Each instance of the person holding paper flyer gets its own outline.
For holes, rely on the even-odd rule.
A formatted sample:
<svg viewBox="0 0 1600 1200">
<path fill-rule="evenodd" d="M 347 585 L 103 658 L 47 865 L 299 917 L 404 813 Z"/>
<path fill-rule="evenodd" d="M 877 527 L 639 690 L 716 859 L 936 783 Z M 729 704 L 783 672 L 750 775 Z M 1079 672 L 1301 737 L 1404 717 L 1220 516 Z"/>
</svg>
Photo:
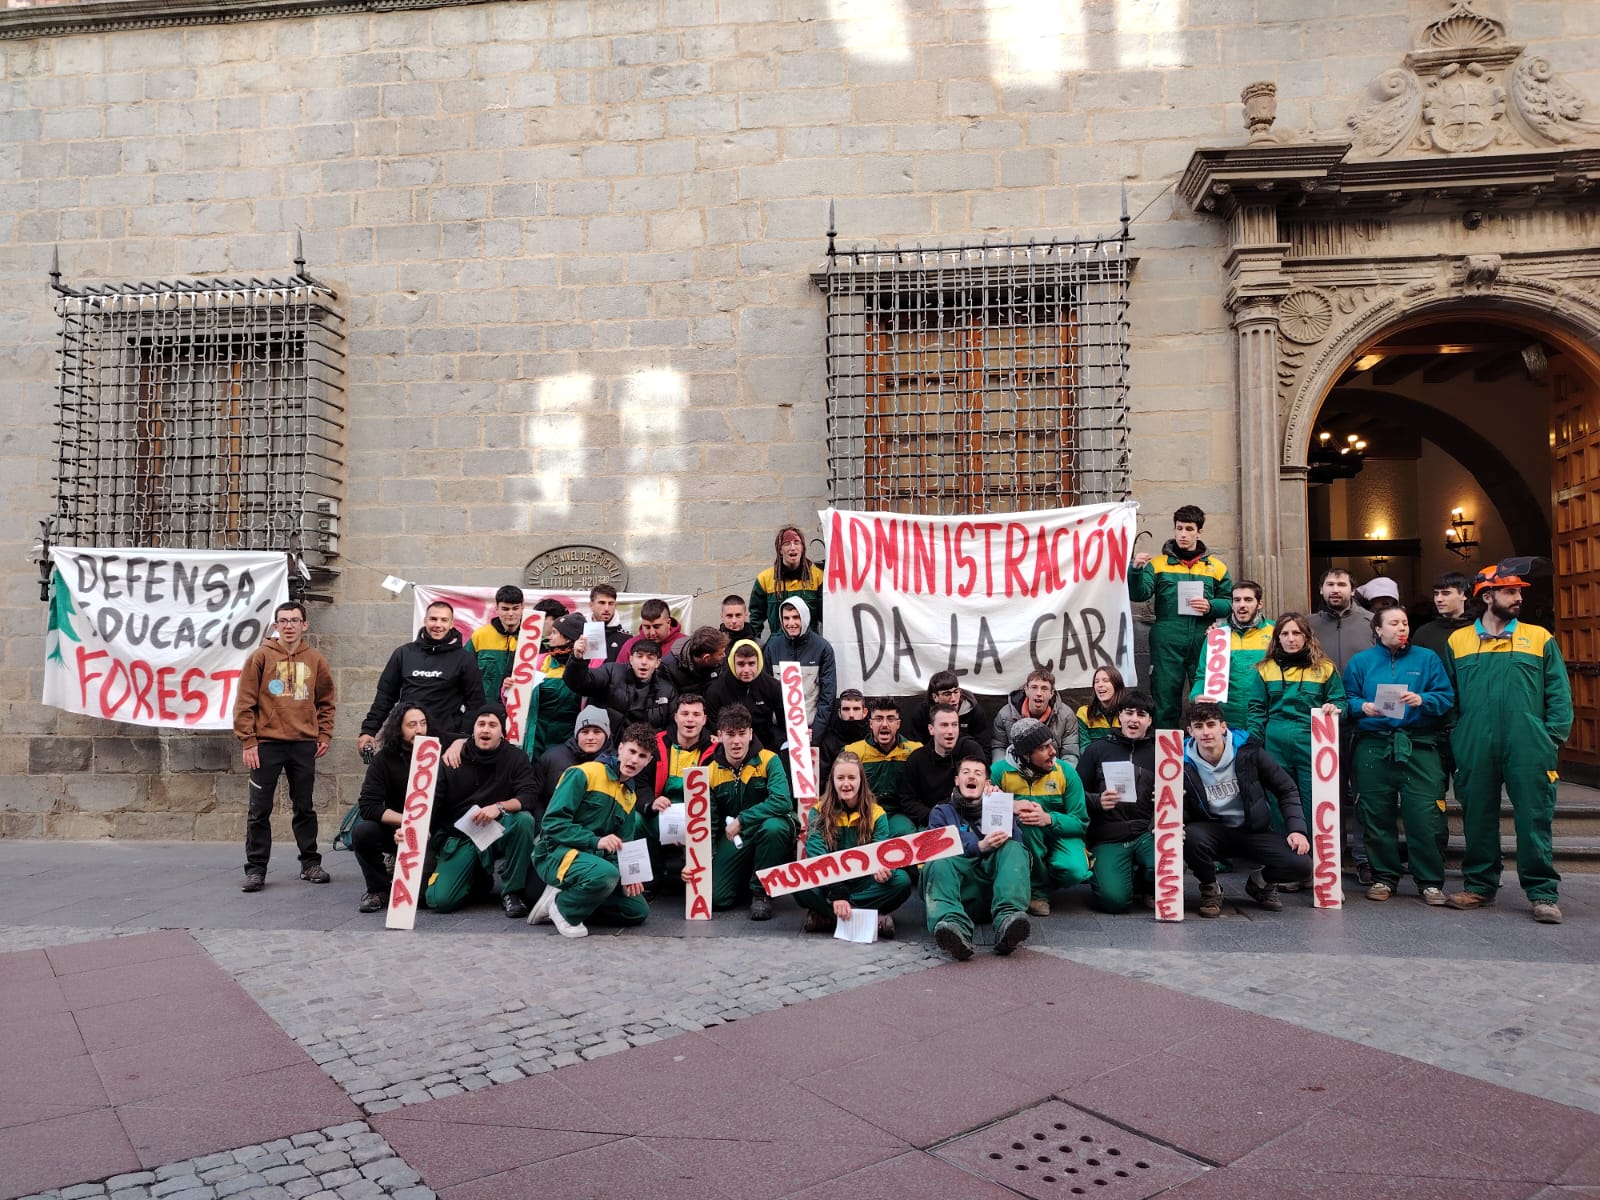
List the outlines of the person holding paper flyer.
<svg viewBox="0 0 1600 1200">
<path fill-rule="evenodd" d="M 1553 861 L 1552 825 L 1556 799 L 1558 754 L 1570 733 L 1574 719 L 1571 686 L 1556 638 L 1546 629 L 1519 621 L 1526 581 L 1516 572 L 1531 570 L 1531 559 L 1504 561 L 1477 573 L 1473 595 L 1485 605 L 1481 617 L 1451 635 L 1445 665 L 1457 692 L 1458 717 L 1451 739 L 1456 763 L 1455 794 L 1461 803 L 1466 846 L 1462 861 L 1463 891 L 1447 896 L 1449 907 L 1471 911 L 1494 903 L 1501 877 L 1500 805 L 1502 785 L 1513 809 L 1518 877 L 1538 923 L 1557 924 L 1564 919 L 1558 904 L 1559 876 Z"/>
<path fill-rule="evenodd" d="M 1445 905 L 1443 851 L 1448 837 L 1443 798 L 1446 783 L 1437 745 L 1456 697 L 1442 661 L 1433 651 L 1410 644 L 1406 610 L 1397 606 L 1384 609 L 1371 619 L 1380 644 L 1353 656 L 1343 675 L 1349 711 L 1354 720 L 1354 787 L 1374 881 L 1365 893 L 1371 901 L 1387 901 L 1396 891 L 1402 871 L 1398 830 L 1404 825 L 1409 867 L 1424 902 L 1432 906 Z"/>
<path fill-rule="evenodd" d="M 1244 731 L 1259 739 L 1264 738 L 1266 723 L 1266 696 L 1262 678 L 1257 668 L 1267 655 L 1275 626 L 1266 618 L 1262 603 L 1263 587 L 1253 580 L 1243 580 L 1233 585 L 1230 616 L 1214 625 L 1229 630 L 1230 644 L 1227 700 L 1221 702 L 1231 729 Z M 1194 668 L 1194 683 L 1190 693 L 1191 700 L 1201 698 L 1205 685 L 1206 649 L 1203 644 Z"/>
<path fill-rule="evenodd" d="M 433 867 L 426 877 L 424 904 L 436 912 L 450 912 L 464 904 L 474 890 L 492 884 L 495 862 L 501 863 L 501 903 L 507 918 L 520 918 L 529 911 L 524 895 L 535 832 L 531 811 L 535 796 L 533 773 L 524 751 L 504 740 L 503 718 L 498 706 L 484 706 L 475 714 L 470 738 L 458 767 L 442 766 L 434 807 Z M 492 840 L 472 834 L 497 823 L 503 832 Z"/>
<path fill-rule="evenodd" d="M 1311 818 L 1311 787 L 1312 777 L 1310 724 L 1313 711 L 1343 711 L 1347 698 L 1338 666 L 1325 655 L 1306 617 L 1294 611 L 1281 614 L 1272 634 L 1267 654 L 1257 668 L 1265 688 L 1267 709 L 1265 745 L 1275 761 L 1293 774 L 1303 817 L 1300 828 L 1308 828 Z M 1295 828 L 1283 813 L 1284 821 L 1275 823 L 1275 828 Z"/>
<path fill-rule="evenodd" d="M 992 762 L 1000 762 L 1009 746 L 1009 730 L 1016 720 L 1026 716 L 1042 721 L 1050 730 L 1062 757 L 1070 763 L 1077 764 L 1081 750 L 1077 717 L 1057 694 L 1055 677 L 1048 668 L 1034 668 L 1027 677 L 1023 688 L 1010 694 L 1008 701 L 995 718 L 989 741 Z M 1112 686 L 1111 698 L 1121 690 L 1120 683 Z M 1101 673 L 1097 671 L 1095 677 L 1098 682 Z"/>
<path fill-rule="evenodd" d="M 1092 877 L 1084 840 L 1088 827 L 1088 816 L 1082 784 L 1075 770 L 1056 757 L 1056 746 L 1048 728 L 1038 720 L 1023 717 L 1011 726 L 1011 746 L 1005 759 L 991 766 L 991 782 L 1013 796 L 1018 838 L 1028 850 L 1032 864 L 1032 894 L 1026 909 L 1031 915 L 1050 915 L 1049 891 L 1083 884 Z"/>
<path fill-rule="evenodd" d="M 1219 859 L 1245 858 L 1260 863 L 1262 868 L 1248 878 L 1245 891 L 1264 911 L 1282 911 L 1279 884 L 1303 882 L 1310 874 L 1308 827 L 1294 779 L 1261 744 L 1242 731 L 1230 731 L 1221 707 L 1213 701 L 1191 701 L 1186 716 L 1188 732 L 1184 752 L 1184 861 L 1200 882 L 1200 917 L 1219 918 L 1225 899 L 1215 866 Z M 1275 828 L 1279 814 L 1289 830 L 1286 836 Z"/>
<path fill-rule="evenodd" d="M 523 611 L 524 593 L 520 587 L 510 584 L 499 587 L 495 595 L 495 617 L 474 631 L 467 644 L 475 658 L 483 682 L 484 703 L 503 704 L 502 690 L 506 679 L 512 669 Z"/>
<path fill-rule="evenodd" d="M 657 734 L 653 745 L 653 762 L 639 780 L 648 782 L 649 802 L 642 807 L 642 831 L 648 845 L 652 873 L 657 880 L 663 876 L 660 814 L 672 805 L 683 803 L 684 774 L 689 768 L 710 762 L 716 744 L 706 731 L 707 716 L 704 698 L 694 693 L 683 693 L 675 699 L 673 709 L 674 732 Z M 641 799 L 645 788 L 640 783 Z"/>
<path fill-rule="evenodd" d="M 1134 895 L 1154 895 L 1154 845 L 1155 743 L 1152 699 L 1140 690 L 1125 690 L 1119 704 L 1119 731 L 1090 745 L 1077 767 L 1088 801 L 1089 830 L 1086 840 L 1092 855 L 1091 899 L 1095 908 L 1107 913 L 1123 913 L 1132 907 Z"/>
<path fill-rule="evenodd" d="M 832 646 L 813 628 L 810 610 L 803 600 L 792 598 L 784 601 L 779 610 L 779 627 L 768 639 L 763 648 L 769 670 L 776 676 L 780 663 L 796 662 L 801 665 L 805 681 L 806 709 L 812 723 L 811 740 L 814 746 L 818 744 L 826 731 L 834 707 L 837 685 L 835 654 Z"/>
<path fill-rule="evenodd" d="M 659 731 L 666 730 L 670 721 L 671 703 L 677 693 L 660 672 L 661 648 L 649 638 L 632 638 L 626 662 L 591 666 L 587 656 L 593 651 L 585 637 L 579 637 L 562 676 L 566 686 L 577 694 L 605 706 L 619 723 L 644 723 Z"/>
<path fill-rule="evenodd" d="M 533 869 L 546 887 L 527 917 L 530 925 L 551 921 L 563 938 L 587 937 L 589 920 L 625 926 L 643 924 L 650 912 L 642 883 L 623 884 L 616 858 L 625 841 L 635 841 L 643 834 L 635 783 L 650 762 L 655 730 L 637 721 L 621 731 L 615 755 L 606 754 L 592 762 L 569 768 L 560 779 L 533 848 Z"/>
<path fill-rule="evenodd" d="M 713 902 L 714 912 L 732 908 L 747 893 L 750 897 L 750 920 L 765 921 L 773 916 L 772 902 L 755 878 L 755 872 L 794 861 L 798 831 L 796 810 L 782 762 L 776 754 L 756 746 L 748 711 L 736 704 L 724 708 L 718 718 L 719 743 L 710 764 Z"/>
<path fill-rule="evenodd" d="M 807 610 L 806 626 L 820 632 L 823 621 L 822 597 L 825 575 L 822 565 L 811 562 L 805 551 L 805 538 L 798 526 L 786 525 L 779 529 L 774 539 L 775 557 L 773 566 L 759 573 L 751 590 L 748 605 L 750 637 L 760 639 L 765 630 L 780 631 L 781 604 L 792 598 L 804 604 Z"/>
<path fill-rule="evenodd" d="M 300 879 L 314 883 L 329 883 L 317 843 L 318 822 L 314 806 L 315 762 L 326 754 L 332 739 L 335 715 L 335 693 L 332 673 L 324 656 L 303 641 L 308 622 L 304 605 L 291 600 L 275 608 L 276 634 L 251 653 L 239 675 L 233 730 L 241 745 L 242 761 L 249 771 L 243 892 L 257 892 L 263 888 L 271 850 L 271 817 L 279 775 L 286 775 L 292 812 L 291 826 L 299 851 Z"/>
<path fill-rule="evenodd" d="M 729 667 L 712 683 L 705 696 L 709 719 L 713 724 L 723 708 L 731 704 L 742 704 L 750 713 L 756 739 L 763 748 L 774 749 L 784 744 L 781 729 L 782 691 L 776 679 L 768 672 L 759 646 L 752 640 L 742 639 L 734 643 L 729 653 Z"/>
<path fill-rule="evenodd" d="M 961 838 L 964 854 L 927 863 L 921 869 L 921 883 L 927 928 L 939 946 L 956 961 L 971 959 L 976 924 L 987 919 L 994 925 L 996 954 L 1008 955 L 1032 933 L 1028 915 L 1030 887 L 1030 858 L 1023 844 L 1003 828 L 980 833 L 984 796 L 989 787 L 987 762 L 982 754 L 965 753 L 958 765 L 955 786 L 949 798 L 932 809 L 928 827 L 955 827 Z"/>
<path fill-rule="evenodd" d="M 1189 686 L 1189 674 L 1203 649 L 1205 632 L 1212 620 L 1230 615 L 1232 584 L 1225 562 L 1210 553 L 1199 535 L 1205 524 L 1205 512 L 1195 505 L 1183 505 L 1173 514 L 1174 534 L 1157 557 L 1143 552 L 1135 557 L 1128 575 L 1129 596 L 1133 601 L 1154 601 L 1155 621 L 1150 630 L 1150 689 L 1156 702 L 1158 728 L 1177 728 Z"/>
<path fill-rule="evenodd" d="M 598 645 L 590 646 L 590 652 L 603 661 L 609 663 L 618 662 L 622 647 L 630 640 L 630 631 L 615 620 L 618 596 L 617 589 L 609 584 L 601 583 L 593 586 L 589 593 L 591 619 L 603 626 L 604 638 L 604 650 Z"/>
<path fill-rule="evenodd" d="M 901 735 L 901 716 L 898 701 L 892 697 L 876 697 L 868 702 L 869 738 L 851 744 L 845 748 L 863 763 L 871 790 L 888 815 L 890 836 L 905 836 L 919 829 L 915 814 L 903 811 L 901 801 L 901 782 L 905 766 L 913 752 L 921 748 L 923 743 L 909 740 Z"/>
<path fill-rule="evenodd" d="M 357 802 L 359 818 L 351 830 L 351 845 L 367 888 L 357 908 L 360 913 L 382 912 L 387 906 L 393 865 L 384 863 L 384 855 L 393 855 L 399 839 L 415 738 L 427 735 L 427 715 L 419 706 L 397 705 L 378 732 L 374 754 L 366 769 Z"/>
<path fill-rule="evenodd" d="M 1079 754 L 1093 742 L 1109 735 L 1117 726 L 1117 701 L 1125 687 L 1123 677 L 1115 667 L 1104 665 L 1096 669 L 1092 677 L 1092 699 L 1077 710 Z M 999 761 L 1003 755 L 1003 751 L 994 761 Z"/>
<path fill-rule="evenodd" d="M 805 851 L 807 859 L 890 838 L 888 818 L 876 803 L 860 758 L 846 750 L 836 759 L 818 804 L 811 809 Z M 896 935 L 891 913 L 909 898 L 913 885 L 905 869 L 881 869 L 876 873 L 795 893 L 796 902 L 807 912 L 803 927 L 805 932 L 831 932 L 837 921 L 849 920 L 854 907 L 878 911 L 878 938 L 891 939 Z"/>
</svg>

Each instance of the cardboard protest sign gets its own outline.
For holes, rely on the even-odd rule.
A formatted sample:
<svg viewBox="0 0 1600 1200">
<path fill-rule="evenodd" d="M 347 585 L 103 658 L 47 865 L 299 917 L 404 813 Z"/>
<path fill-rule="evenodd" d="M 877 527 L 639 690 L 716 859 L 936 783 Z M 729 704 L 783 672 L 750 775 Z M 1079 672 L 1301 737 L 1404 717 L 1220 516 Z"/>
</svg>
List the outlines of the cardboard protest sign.
<svg viewBox="0 0 1600 1200">
<path fill-rule="evenodd" d="M 1155 919 L 1162 921 L 1183 921 L 1184 915 L 1183 732 L 1176 730 L 1159 730 L 1156 735 L 1156 783 L 1154 803 L 1155 858 Z"/>
<path fill-rule="evenodd" d="M 1201 698 L 1225 704 L 1229 696 L 1231 661 L 1231 633 L 1225 625 L 1214 625 L 1206 632 Z"/>
<path fill-rule="evenodd" d="M 541 679 L 537 666 L 542 636 L 544 614 L 526 606 L 518 633 L 512 668 L 505 682 L 503 696 L 506 716 L 505 737 L 513 746 L 523 747 L 526 729 L 531 728 L 537 688 Z"/>
<path fill-rule="evenodd" d="M 1125 502 L 1036 512 L 959 517 L 921 516 L 828 509 L 820 514 L 826 543 L 825 617 L 829 640 L 835 645 L 839 689 L 859 688 L 869 695 L 923 691 L 934 673 L 950 669 L 969 692 L 1001 696 L 1021 687 L 1034 668 L 1052 669 L 1059 687 L 1090 687 L 1096 668 L 1113 664 L 1130 684 L 1135 681 L 1132 624 L 1127 579 L 1138 506 Z"/>
<path fill-rule="evenodd" d="M 702 765 L 689 768 L 684 774 L 684 805 L 686 821 L 685 860 L 685 919 L 690 920 L 710 920 L 712 916 L 712 840 L 709 768 Z"/>
<path fill-rule="evenodd" d="M 1309 835 L 1312 845 L 1313 867 L 1313 906 L 1319 909 L 1342 909 L 1343 897 L 1341 866 L 1340 757 L 1339 716 L 1337 712 L 1325 713 L 1319 710 L 1311 713 L 1312 826 Z"/>
<path fill-rule="evenodd" d="M 52 547 L 53 564 L 51 605 L 47 630 L 43 703 L 76 713 L 150 727 L 231 730 L 239 676 L 247 659 L 273 627 L 273 609 L 288 599 L 288 564 L 283 552 L 243 552 L 152 549 L 93 549 Z M 274 680 L 269 684 L 299 688 L 303 684 Z"/>
<path fill-rule="evenodd" d="M 439 738 L 420 736 L 414 739 L 412 757 L 407 781 L 400 837 L 397 847 L 394 875 L 385 923 L 387 929 L 413 929 L 424 882 L 423 873 L 441 754 Z"/>
<path fill-rule="evenodd" d="M 783 708 L 786 741 L 792 775 L 791 786 L 797 805 L 799 825 L 799 853 L 803 853 L 810 811 L 819 798 L 818 761 L 810 740 L 811 725 L 806 709 L 803 667 L 798 662 L 780 662 L 778 666 L 778 677 Z"/>
<path fill-rule="evenodd" d="M 905 836 L 875 842 L 756 872 L 757 878 L 768 895 L 775 898 L 830 882 L 841 882 L 875 873 L 881 869 L 898 869 L 921 865 L 963 853 L 959 832 L 952 826 L 941 826 Z"/>
</svg>

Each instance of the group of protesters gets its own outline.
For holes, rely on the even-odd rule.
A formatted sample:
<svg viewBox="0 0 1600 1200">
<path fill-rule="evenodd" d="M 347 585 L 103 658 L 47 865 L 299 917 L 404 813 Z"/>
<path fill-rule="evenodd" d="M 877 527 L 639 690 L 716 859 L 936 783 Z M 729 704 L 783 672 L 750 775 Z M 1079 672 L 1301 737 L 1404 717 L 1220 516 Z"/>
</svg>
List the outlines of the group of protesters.
<svg viewBox="0 0 1600 1200">
<path fill-rule="evenodd" d="M 505 913 L 580 938 L 591 923 L 633 925 L 648 919 L 651 894 L 684 872 L 681 851 L 662 839 L 662 816 L 683 800 L 685 771 L 707 768 L 712 809 L 712 908 L 746 907 L 755 922 L 775 915 L 756 873 L 794 861 L 940 826 L 955 827 L 963 852 L 910 869 L 885 870 L 796 893 L 807 931 L 828 932 L 859 908 L 878 913 L 878 937 L 894 937 L 893 912 L 920 887 L 928 931 L 957 960 L 971 957 L 978 925 L 992 924 L 994 951 L 1005 955 L 1026 940 L 1056 892 L 1087 883 L 1092 907 L 1111 914 L 1154 902 L 1155 730 L 1183 729 L 1184 862 L 1200 882 L 1198 916 L 1219 917 L 1226 901 L 1218 873 L 1245 862 L 1247 897 L 1272 912 L 1310 880 L 1311 722 L 1319 712 L 1344 717 L 1350 865 L 1372 901 L 1389 901 L 1408 872 L 1425 904 L 1471 910 L 1494 903 L 1501 877 L 1500 800 L 1503 787 L 1515 813 L 1518 875 L 1538 922 L 1561 921 L 1551 835 L 1558 752 L 1572 725 L 1571 691 L 1552 635 L 1518 619 L 1526 580 L 1510 563 L 1440 579 L 1432 592 L 1437 618 L 1412 633 L 1392 582 L 1380 576 L 1357 591 L 1346 570 L 1324 572 L 1317 613 L 1267 616 L 1262 586 L 1232 577 L 1200 538 L 1205 513 L 1185 505 L 1161 554 L 1137 554 L 1128 572 L 1130 599 L 1152 603 L 1149 690 L 1128 686 L 1112 664 L 1096 668 L 1087 702 L 1073 711 L 1050 669 L 1035 669 L 992 717 L 952 672 L 937 672 L 919 697 L 871 696 L 838 687 L 833 648 L 822 634 L 824 575 L 797 526 L 783 526 L 749 596 L 725 596 L 717 624 L 684 630 L 663 599 L 646 600 L 632 632 L 618 622 L 616 588 L 595 585 L 585 612 L 545 598 L 533 698 L 515 745 L 508 737 L 503 691 L 512 672 L 526 597 L 514 584 L 497 590 L 494 617 L 464 639 L 448 602 L 430 604 L 416 639 L 396 649 L 383 669 L 357 745 L 368 762 L 349 839 L 366 881 L 361 912 L 387 908 L 414 742 L 429 735 L 443 744 L 421 902 L 441 912 L 496 893 Z M 334 697 L 326 661 L 305 643 L 306 610 L 294 601 L 279 608 L 277 634 L 252 656 L 240 684 L 235 723 L 251 773 L 244 891 L 264 887 L 275 784 L 287 772 L 303 880 L 325 882 L 310 794 L 315 763 L 331 742 Z M 799 663 L 820 794 L 801 830 L 777 664 Z M 1452 773 L 1465 824 L 1462 890 L 1445 894 L 1445 799 Z M 1205 690 L 1207 630 L 1229 632 L 1226 699 Z M 623 883 L 618 852 L 639 839 L 647 846 L 653 882 Z M 460 829 L 472 823 L 502 826 L 486 850 Z M 986 817 L 997 793 L 1010 796 L 1010 827 Z"/>
</svg>

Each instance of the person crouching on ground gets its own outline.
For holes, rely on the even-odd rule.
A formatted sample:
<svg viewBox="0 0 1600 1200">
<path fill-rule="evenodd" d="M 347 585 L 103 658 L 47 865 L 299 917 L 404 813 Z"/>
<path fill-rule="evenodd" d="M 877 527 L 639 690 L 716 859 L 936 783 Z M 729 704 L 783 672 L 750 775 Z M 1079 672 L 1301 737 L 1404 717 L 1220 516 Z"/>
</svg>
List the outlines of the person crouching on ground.
<svg viewBox="0 0 1600 1200">
<path fill-rule="evenodd" d="M 948 800 L 933 807 L 928 827 L 954 826 L 961 839 L 964 854 L 932 861 L 921 867 L 921 884 L 927 926 L 939 946 L 959 962 L 972 958 L 975 924 L 990 919 L 995 931 L 995 953 L 1007 956 L 1032 933 L 1027 913 L 1030 890 L 1030 860 L 1024 845 L 1003 828 L 980 835 L 983 797 L 988 788 L 988 765 L 981 753 L 966 753 L 958 766 L 954 790 Z"/>
<path fill-rule="evenodd" d="M 1027 847 L 1032 863 L 1032 896 L 1027 907 L 1031 915 L 1050 915 L 1049 892 L 1053 889 L 1065 889 L 1090 880 L 1091 874 L 1084 840 L 1089 824 L 1082 784 L 1075 770 L 1056 757 L 1057 747 L 1047 726 L 1034 718 L 1021 718 L 1011 728 L 1011 746 L 1005 759 L 991 766 L 991 780 L 999 789 L 1013 795 L 1018 838 Z"/>
<path fill-rule="evenodd" d="M 395 705 L 376 735 L 375 751 L 365 773 L 357 801 L 359 818 L 351 830 L 351 845 L 367 887 L 357 908 L 361 914 L 386 910 L 393 869 L 393 857 L 399 842 L 415 738 L 428 735 L 427 715 L 419 705 Z"/>
<path fill-rule="evenodd" d="M 808 859 L 890 838 L 888 817 L 876 803 L 858 756 L 846 750 L 836 759 L 818 804 L 811 809 L 805 852 Z M 839 920 L 849 920 L 855 907 L 878 911 L 878 936 L 883 939 L 893 938 L 896 930 L 890 914 L 907 900 L 914 885 L 905 869 L 879 869 L 876 873 L 799 892 L 794 898 L 807 912 L 803 928 L 807 932 L 830 932 Z"/>
<path fill-rule="evenodd" d="M 713 852 L 713 910 L 720 911 L 733 907 L 747 893 L 750 897 L 750 920 L 765 921 L 773 916 L 772 902 L 756 879 L 755 873 L 793 861 L 798 831 L 796 809 L 781 759 L 755 742 L 750 714 L 742 705 L 730 704 L 718 716 L 718 745 L 710 763 Z"/>
<path fill-rule="evenodd" d="M 622 884 L 616 857 L 625 842 L 642 838 L 641 808 L 633 786 L 651 760 L 656 732 L 648 725 L 638 721 L 623 728 L 614 753 L 568 768 L 558 782 L 533 849 L 533 868 L 546 887 L 527 918 L 530 925 L 549 920 L 564 938 L 587 937 L 587 920 L 626 926 L 642 924 L 650 914 L 641 883 Z"/>
<path fill-rule="evenodd" d="M 459 767 L 442 766 L 435 803 L 436 857 L 424 891 L 424 904 L 437 912 L 450 912 L 466 902 L 474 888 L 492 884 L 495 861 L 501 861 L 502 906 L 507 918 L 520 918 L 529 911 L 524 895 L 536 828 L 531 813 L 535 797 L 533 770 L 523 750 L 504 741 L 503 719 L 497 706 L 485 706 L 476 713 Z M 473 841 L 454 826 L 476 806 L 473 822 L 482 826 L 497 821 L 505 832 L 485 850 L 479 850 Z"/>
<path fill-rule="evenodd" d="M 1089 830 L 1086 840 L 1092 855 L 1091 899 L 1095 908 L 1110 913 L 1127 912 L 1135 894 L 1146 895 L 1153 893 L 1154 867 L 1154 837 L 1155 745 L 1152 697 L 1132 688 L 1121 695 L 1118 732 L 1091 744 L 1077 766 L 1088 800 Z M 1132 795 L 1123 795 L 1106 784 L 1104 769 L 1106 763 L 1132 763 L 1136 789 Z"/>
<path fill-rule="evenodd" d="M 1184 861 L 1200 882 L 1200 917 L 1220 917 L 1224 900 L 1215 865 L 1219 859 L 1245 858 L 1262 864 L 1247 880 L 1246 893 L 1265 911 L 1282 911 L 1277 885 L 1307 880 L 1311 869 L 1305 819 L 1294 779 L 1261 744 L 1242 731 L 1230 731 L 1219 703 L 1197 700 L 1189 705 L 1184 756 Z M 1287 836 L 1275 830 L 1270 794 L 1274 796 L 1288 830 Z"/>
</svg>

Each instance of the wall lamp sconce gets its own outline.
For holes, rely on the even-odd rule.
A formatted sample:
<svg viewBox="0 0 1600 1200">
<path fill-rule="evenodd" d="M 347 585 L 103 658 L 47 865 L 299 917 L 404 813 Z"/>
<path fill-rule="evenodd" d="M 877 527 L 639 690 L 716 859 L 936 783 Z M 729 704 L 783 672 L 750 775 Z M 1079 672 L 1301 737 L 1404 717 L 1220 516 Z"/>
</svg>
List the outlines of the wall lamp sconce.
<svg viewBox="0 0 1600 1200">
<path fill-rule="evenodd" d="M 1465 517 L 1464 510 L 1460 507 L 1451 509 L 1451 523 L 1445 534 L 1445 549 L 1464 559 L 1479 546 L 1479 542 L 1473 537 L 1475 522 Z"/>
<path fill-rule="evenodd" d="M 1381 552 L 1369 558 L 1369 563 L 1375 575 L 1384 575 L 1389 561 L 1389 557 Z M 1387 527 L 1379 527 L 1367 532 L 1366 538 L 1373 541 L 1386 541 L 1390 535 Z"/>
</svg>

